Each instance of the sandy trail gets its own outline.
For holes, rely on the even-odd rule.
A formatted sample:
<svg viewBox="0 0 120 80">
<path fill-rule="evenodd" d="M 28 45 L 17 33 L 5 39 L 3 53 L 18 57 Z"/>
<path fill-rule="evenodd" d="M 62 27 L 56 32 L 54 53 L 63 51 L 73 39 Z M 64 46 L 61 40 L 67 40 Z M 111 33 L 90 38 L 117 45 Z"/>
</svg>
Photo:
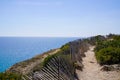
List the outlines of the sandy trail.
<svg viewBox="0 0 120 80">
<path fill-rule="evenodd" d="M 113 71 L 105 72 L 107 71 L 102 71 L 101 70 L 100 71 L 101 67 L 97 62 L 95 58 L 93 50 L 94 48 L 94 46 L 90 47 L 90 49 L 85 53 L 86 57 L 83 58 L 83 64 L 84 66 L 83 71 L 77 70 L 76 71 L 77 74 L 80 80 L 120 80 L 120 72 Z"/>
</svg>

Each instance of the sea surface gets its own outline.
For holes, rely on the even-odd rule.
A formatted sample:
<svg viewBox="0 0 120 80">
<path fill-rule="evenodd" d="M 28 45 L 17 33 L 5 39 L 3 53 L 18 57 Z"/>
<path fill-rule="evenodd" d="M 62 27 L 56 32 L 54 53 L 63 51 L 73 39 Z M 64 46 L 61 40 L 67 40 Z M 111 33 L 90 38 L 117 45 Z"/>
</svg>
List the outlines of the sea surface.
<svg viewBox="0 0 120 80">
<path fill-rule="evenodd" d="M 65 38 L 59 37 L 55 38 L 45 37 L 0 37 L 0 72 L 2 72 L 6 70 L 14 64 L 18 62 L 23 61 L 27 59 L 31 58 L 38 54 L 40 54 L 49 50 L 52 49 L 61 47 L 62 45 L 70 41 L 72 41 L 77 39 L 79 38 Z"/>
</svg>

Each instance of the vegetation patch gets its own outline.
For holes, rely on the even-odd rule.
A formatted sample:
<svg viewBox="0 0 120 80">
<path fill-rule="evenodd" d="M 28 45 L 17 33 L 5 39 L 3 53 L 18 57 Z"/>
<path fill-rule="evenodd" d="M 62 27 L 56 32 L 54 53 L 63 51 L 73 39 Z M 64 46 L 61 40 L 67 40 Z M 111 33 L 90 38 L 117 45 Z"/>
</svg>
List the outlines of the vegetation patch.
<svg viewBox="0 0 120 80">
<path fill-rule="evenodd" d="M 102 65 L 105 64 L 109 64 L 107 65 L 111 64 L 115 64 L 120 63 L 120 36 L 116 36 L 118 35 L 115 36 L 111 38 L 113 39 L 107 39 L 106 41 L 102 41 L 98 42 L 96 46 L 95 51 L 96 54 L 95 55 L 98 62 L 99 63 Z"/>
<path fill-rule="evenodd" d="M 70 44 L 68 43 L 64 45 L 60 48 L 62 53 L 69 54 L 70 54 Z"/>
<path fill-rule="evenodd" d="M 0 73 L 0 80 L 22 80 L 22 78 L 20 74 L 10 73 L 4 72 L 6 73 Z"/>
<path fill-rule="evenodd" d="M 70 47 L 69 43 L 68 43 L 64 45 L 59 49 L 61 50 L 56 53 L 52 55 L 48 55 L 40 65 L 40 67 L 42 67 L 46 66 L 46 65 L 51 59 L 56 57 L 59 56 L 63 57 L 64 56 L 67 58 L 70 58 L 70 55 L 67 54 L 70 54 Z M 64 54 L 65 54 L 66 55 L 64 55 Z"/>
</svg>

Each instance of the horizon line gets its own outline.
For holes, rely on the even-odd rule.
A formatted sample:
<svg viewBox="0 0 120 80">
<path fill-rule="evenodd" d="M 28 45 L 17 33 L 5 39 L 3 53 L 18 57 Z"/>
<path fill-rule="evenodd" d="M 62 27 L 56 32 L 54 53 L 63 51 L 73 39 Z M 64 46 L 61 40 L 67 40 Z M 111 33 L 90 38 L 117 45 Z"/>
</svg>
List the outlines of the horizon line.
<svg viewBox="0 0 120 80">
<path fill-rule="evenodd" d="M 75 38 L 85 38 L 81 36 L 0 36 L 1 37 L 52 37 L 50 38 L 54 37 L 52 38 L 57 37 L 62 37 L 65 38 L 63 37 L 68 38 L 72 37 Z"/>
</svg>

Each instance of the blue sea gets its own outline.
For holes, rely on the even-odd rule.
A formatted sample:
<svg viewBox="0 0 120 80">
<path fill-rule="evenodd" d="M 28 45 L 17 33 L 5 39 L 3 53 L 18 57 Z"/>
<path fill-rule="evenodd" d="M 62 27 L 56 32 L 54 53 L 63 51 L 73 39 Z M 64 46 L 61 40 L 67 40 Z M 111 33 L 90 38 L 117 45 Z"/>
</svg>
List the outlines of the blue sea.
<svg viewBox="0 0 120 80">
<path fill-rule="evenodd" d="M 0 72 L 2 72 L 6 70 L 14 64 L 18 62 L 23 61 L 27 59 L 31 58 L 38 54 L 40 54 L 49 50 L 52 49 L 61 47 L 62 45 L 70 41 L 72 41 L 76 39 L 79 39 L 77 38 L 60 38 L 62 37 L 58 38 L 60 37 L 56 38 L 44 37 L 0 37 Z"/>
</svg>

